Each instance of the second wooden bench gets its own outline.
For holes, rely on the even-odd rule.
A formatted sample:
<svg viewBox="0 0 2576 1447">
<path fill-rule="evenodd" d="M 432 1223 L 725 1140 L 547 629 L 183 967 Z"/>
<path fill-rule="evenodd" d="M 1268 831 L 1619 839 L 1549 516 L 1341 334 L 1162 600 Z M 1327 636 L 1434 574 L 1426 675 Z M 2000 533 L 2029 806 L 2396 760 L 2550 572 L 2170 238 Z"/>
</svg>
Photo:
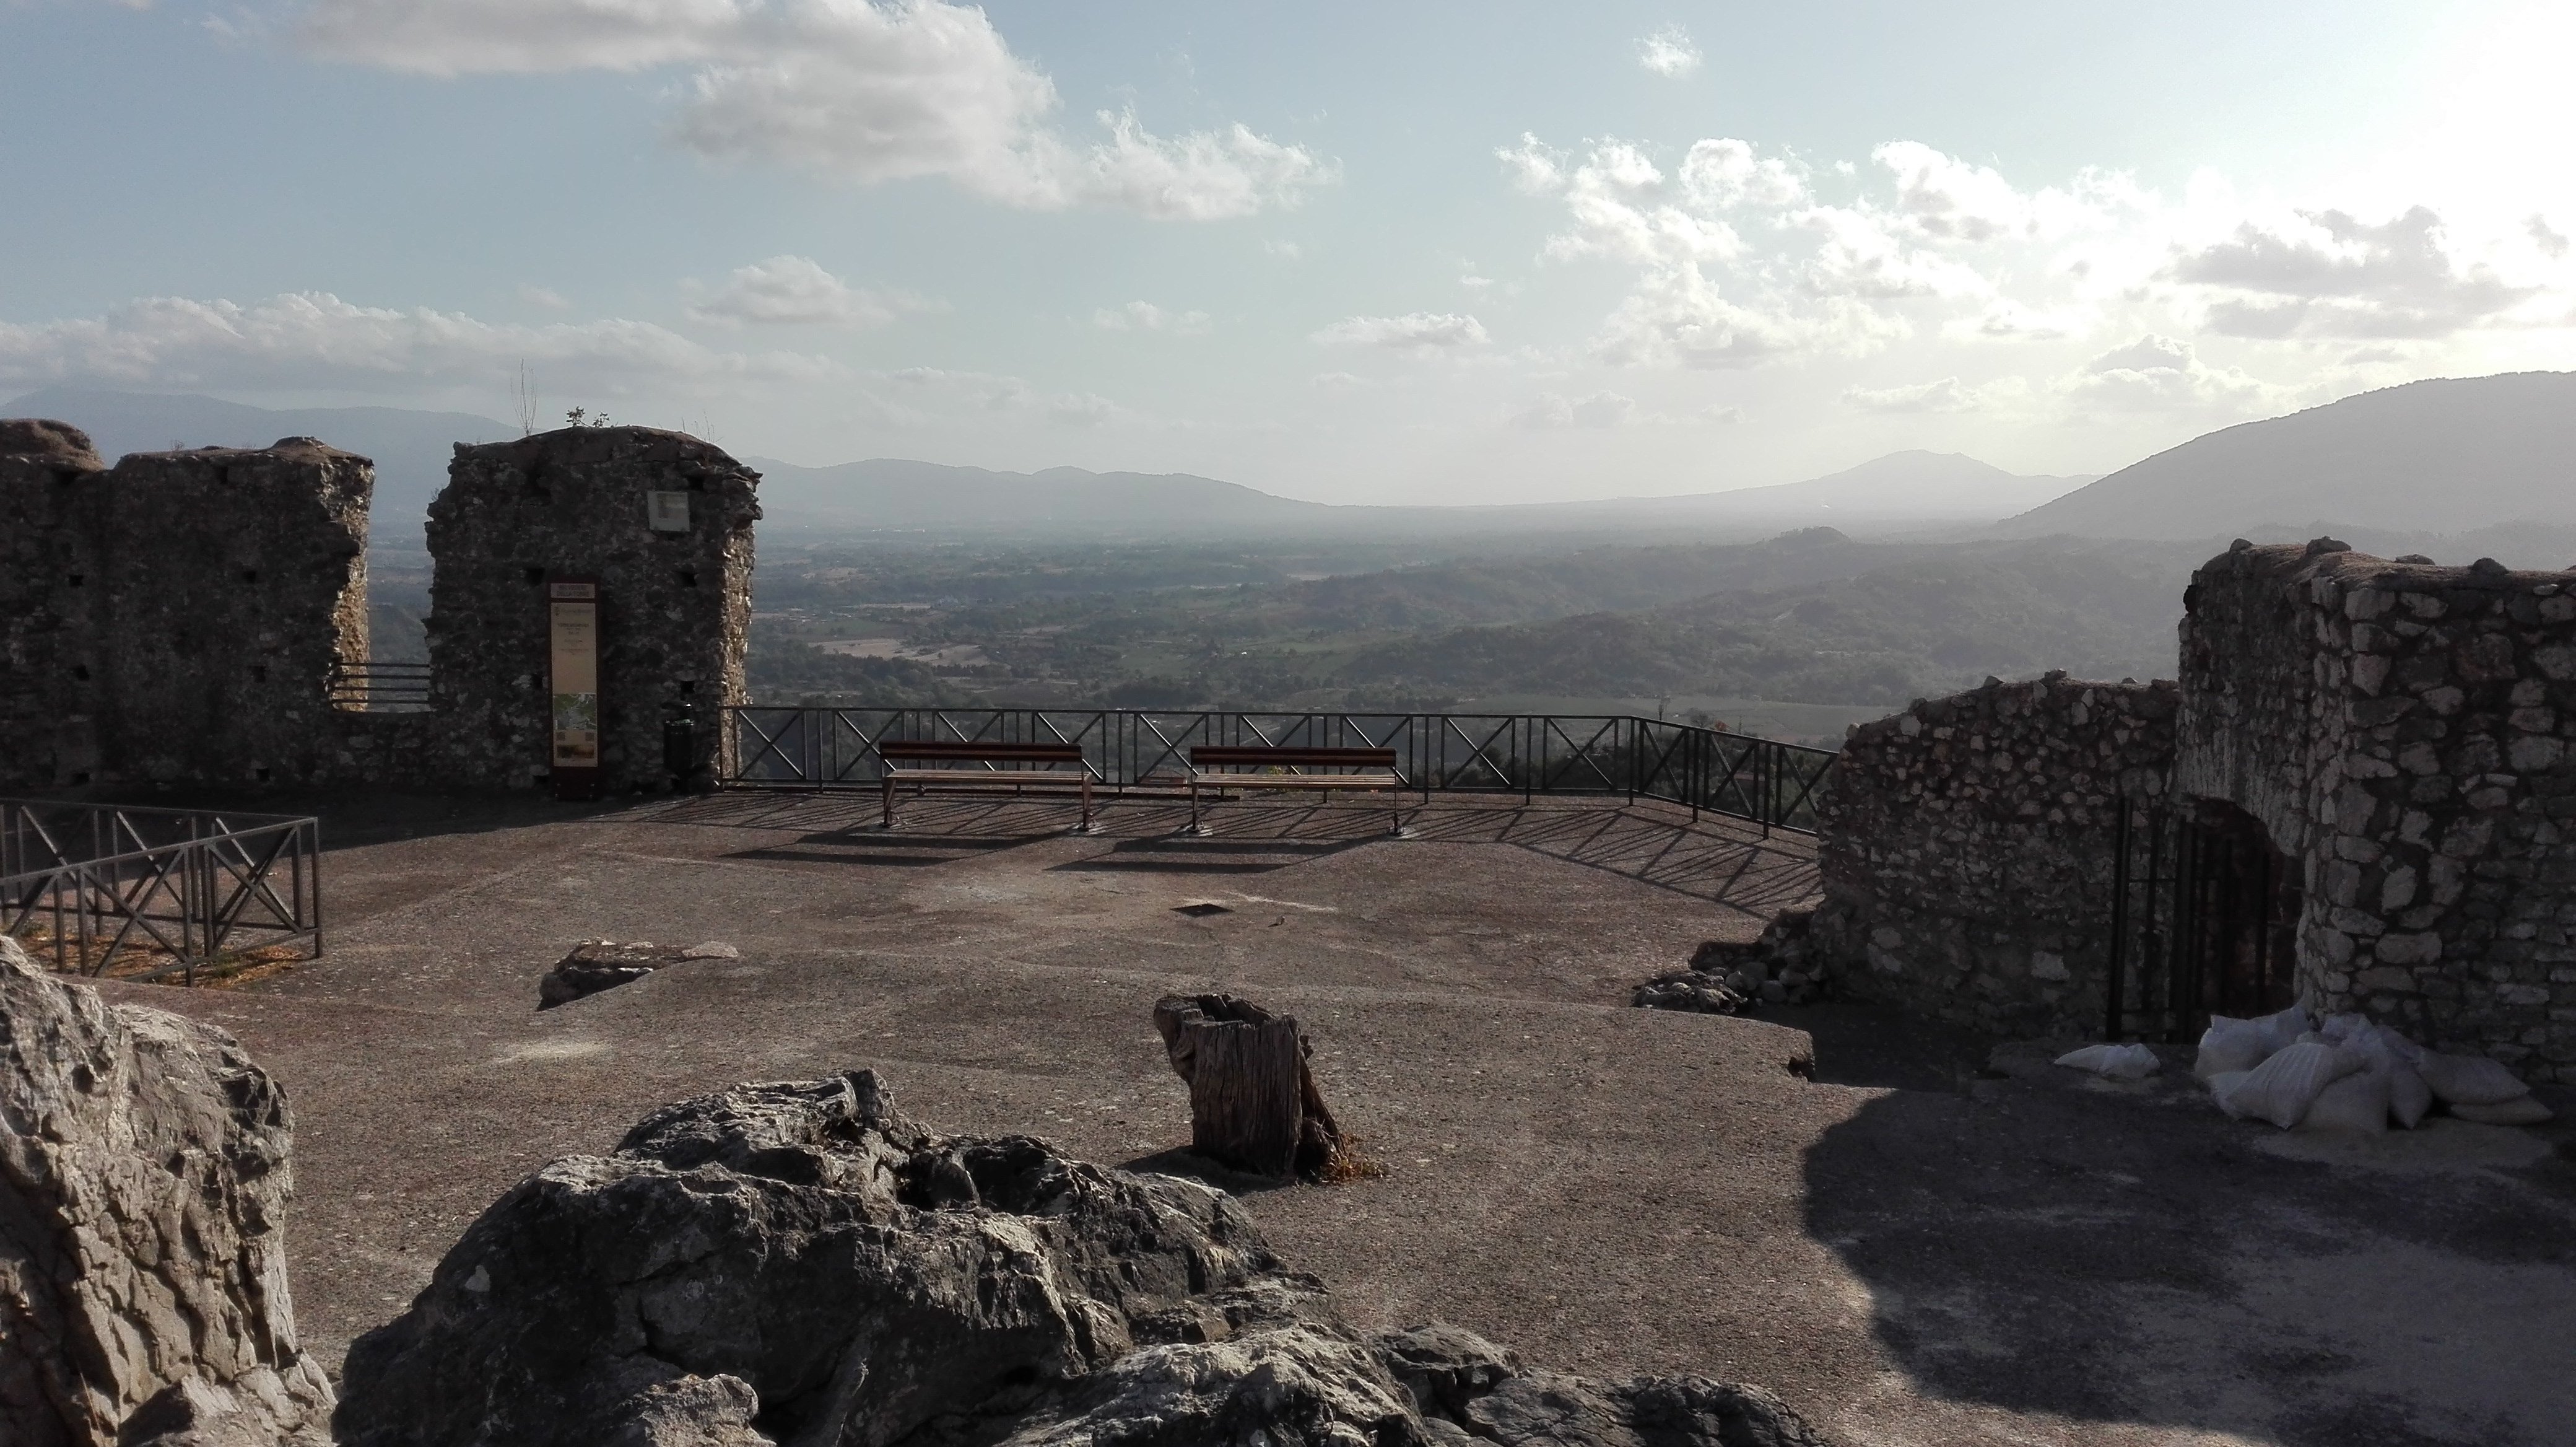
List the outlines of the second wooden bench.
<svg viewBox="0 0 2576 1447">
<path fill-rule="evenodd" d="M 1194 746 L 1190 751 L 1191 828 L 1202 832 L 1202 793 L 1220 793 L 1230 790 L 1267 789 L 1348 790 L 1397 793 L 1411 787 L 1398 771 L 1396 751 L 1389 748 L 1328 748 L 1284 746 Z M 1400 799 L 1390 804 L 1391 832 L 1401 833 Z M 1242 771 L 1276 769 L 1299 771 L 1284 773 Z"/>
<path fill-rule="evenodd" d="M 981 792 L 1007 790 L 1017 795 L 1033 789 L 1048 792 L 1079 791 L 1082 832 L 1090 830 L 1093 811 L 1093 774 L 1078 744 L 977 742 L 973 741 L 880 741 L 876 747 L 882 763 L 883 827 L 893 828 L 897 786 L 911 784 L 919 794 L 933 787 Z"/>
</svg>

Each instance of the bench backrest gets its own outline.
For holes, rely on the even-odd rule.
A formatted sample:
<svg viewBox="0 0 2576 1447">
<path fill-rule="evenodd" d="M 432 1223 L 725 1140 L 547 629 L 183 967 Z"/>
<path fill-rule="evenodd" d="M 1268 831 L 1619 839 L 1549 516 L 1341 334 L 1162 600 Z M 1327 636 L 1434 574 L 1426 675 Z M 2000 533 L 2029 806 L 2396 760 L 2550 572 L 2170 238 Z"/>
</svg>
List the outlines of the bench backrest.
<svg viewBox="0 0 2576 1447">
<path fill-rule="evenodd" d="M 1047 743 L 1006 743 L 944 740 L 940 741 L 882 741 L 876 746 L 880 757 L 890 762 L 903 760 L 992 763 L 1083 764 L 1084 755 L 1080 745 Z"/>
<path fill-rule="evenodd" d="M 1373 768 L 1394 771 L 1398 753 L 1392 748 L 1329 748 L 1282 746 L 1196 746 L 1189 751 L 1193 767 L 1264 766 Z"/>
</svg>

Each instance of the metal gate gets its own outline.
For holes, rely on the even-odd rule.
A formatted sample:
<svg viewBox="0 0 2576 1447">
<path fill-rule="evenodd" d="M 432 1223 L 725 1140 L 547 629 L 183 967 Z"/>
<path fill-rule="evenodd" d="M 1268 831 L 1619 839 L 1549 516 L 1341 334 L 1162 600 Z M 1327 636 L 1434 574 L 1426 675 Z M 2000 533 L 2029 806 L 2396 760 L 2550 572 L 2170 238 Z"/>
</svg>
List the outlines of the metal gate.
<svg viewBox="0 0 2576 1447">
<path fill-rule="evenodd" d="M 2213 1013 L 2244 1017 L 2284 1008 L 2294 1000 L 2294 944 L 2301 890 L 2290 861 L 2276 850 L 2258 821 L 2231 806 L 2213 801 L 2130 803 L 2116 821 L 2105 1037 L 2114 1040 L 2188 1041 L 2197 1037 Z"/>
</svg>

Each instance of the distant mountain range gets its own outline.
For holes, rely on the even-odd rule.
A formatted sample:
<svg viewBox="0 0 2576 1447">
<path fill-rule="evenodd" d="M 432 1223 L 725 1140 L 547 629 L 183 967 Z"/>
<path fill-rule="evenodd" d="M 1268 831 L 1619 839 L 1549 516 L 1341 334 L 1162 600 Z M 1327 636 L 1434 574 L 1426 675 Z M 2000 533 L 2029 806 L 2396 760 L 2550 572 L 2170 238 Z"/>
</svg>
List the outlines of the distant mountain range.
<svg viewBox="0 0 2576 1447">
<path fill-rule="evenodd" d="M 2172 540 L 2302 536 L 2338 528 L 2365 545 L 2442 535 L 2515 562 L 2516 546 L 2552 567 L 2576 535 L 2576 372 L 2422 381 L 2208 434 L 2100 478 L 2015 475 L 1959 454 L 1903 451 L 1812 481 L 1724 492 L 1560 503 L 1433 507 L 1336 506 L 1290 499 L 1202 476 L 1054 469 L 1024 474 L 883 458 L 815 469 L 754 457 L 770 528 L 790 536 L 902 531 L 1064 538 L 1257 533 L 1405 538 L 1539 536 L 1566 543 L 1752 537 L 1807 524 L 1886 533 L 1911 527 L 1982 528 L 1988 537 L 2076 536 Z M 443 484 L 451 443 L 510 438 L 518 429 L 480 415 L 369 407 L 273 411 L 208 398 L 52 388 L 0 404 L 0 414 L 54 416 L 88 429 L 104 454 L 212 444 L 263 445 L 285 435 L 312 435 L 377 460 L 376 538 L 416 546 L 427 502 Z"/>
<path fill-rule="evenodd" d="M 1713 493 L 1555 503 L 1437 506 L 1332 505 L 1293 500 L 1190 474 L 1093 473 L 1072 467 L 1021 474 L 886 458 L 810 469 L 768 459 L 746 459 L 763 472 L 763 506 L 773 521 L 824 533 L 853 530 L 1195 532 L 1248 528 L 1272 531 L 1501 534 L 1567 530 L 1584 539 L 1677 528 L 1751 535 L 1805 523 L 1875 524 L 1987 522 L 2080 487 L 2091 477 L 2018 476 L 1965 456 L 1908 450 L 1839 473 L 1798 483 Z"/>
<path fill-rule="evenodd" d="M 2576 372 L 2528 372 L 2469 379 L 2428 380 L 2356 395 L 2291 415 L 2222 429 L 2147 458 L 2009 520 L 1996 533 L 2029 538 L 2054 533 L 2126 538 L 2287 537 L 2320 525 L 2398 533 L 2456 535 L 2513 523 L 2576 524 Z"/>
<path fill-rule="evenodd" d="M 503 440 L 521 434 L 517 427 L 472 414 L 371 407 L 270 410 L 197 395 L 143 394 L 57 386 L 0 403 L 0 415 L 48 417 L 72 423 L 88 432 L 101 455 L 111 462 L 125 453 L 211 446 L 263 447 L 285 436 L 314 436 L 333 446 L 370 457 L 378 466 L 371 521 L 374 540 L 399 546 L 419 547 L 428 503 L 445 484 L 453 443 Z"/>
</svg>

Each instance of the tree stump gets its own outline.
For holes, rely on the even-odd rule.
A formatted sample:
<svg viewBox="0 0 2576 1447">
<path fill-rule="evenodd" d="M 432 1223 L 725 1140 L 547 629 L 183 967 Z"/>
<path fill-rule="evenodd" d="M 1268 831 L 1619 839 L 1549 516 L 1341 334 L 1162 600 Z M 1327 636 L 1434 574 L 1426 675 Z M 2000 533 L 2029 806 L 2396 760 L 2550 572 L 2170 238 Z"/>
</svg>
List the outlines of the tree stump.
<svg viewBox="0 0 2576 1447">
<path fill-rule="evenodd" d="M 1233 1168 L 1272 1177 L 1325 1173 L 1341 1155 L 1344 1140 L 1314 1081 L 1309 1061 L 1311 1047 L 1295 1020 L 1229 994 L 1165 996 L 1155 1004 L 1153 1017 L 1173 1069 L 1191 1090 L 1194 1151 Z"/>
</svg>

